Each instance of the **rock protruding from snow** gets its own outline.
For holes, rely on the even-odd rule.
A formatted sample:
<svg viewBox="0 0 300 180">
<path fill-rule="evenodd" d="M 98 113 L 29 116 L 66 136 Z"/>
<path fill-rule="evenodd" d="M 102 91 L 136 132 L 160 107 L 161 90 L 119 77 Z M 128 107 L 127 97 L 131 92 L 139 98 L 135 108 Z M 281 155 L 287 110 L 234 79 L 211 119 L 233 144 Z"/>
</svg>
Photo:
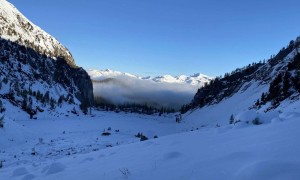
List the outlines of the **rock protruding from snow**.
<svg viewBox="0 0 300 180">
<path fill-rule="evenodd" d="M 5 0 L 0 0 L 0 34 L 1 38 L 20 44 L 33 49 L 41 54 L 44 54 L 50 57 L 55 59 L 58 57 L 63 57 L 67 61 L 70 66 L 75 66 L 75 64 L 72 56 L 68 49 L 66 48 L 59 42 L 54 38 L 39 27 L 35 25 L 29 20 L 21 13 L 10 3 Z"/>
</svg>

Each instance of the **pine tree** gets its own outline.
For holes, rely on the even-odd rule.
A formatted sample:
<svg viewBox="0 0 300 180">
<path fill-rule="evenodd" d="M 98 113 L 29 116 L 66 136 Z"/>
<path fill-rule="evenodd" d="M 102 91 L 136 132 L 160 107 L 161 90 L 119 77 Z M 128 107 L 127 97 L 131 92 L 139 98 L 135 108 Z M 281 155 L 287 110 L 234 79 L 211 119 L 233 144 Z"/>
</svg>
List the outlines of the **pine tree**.
<svg viewBox="0 0 300 180">
<path fill-rule="evenodd" d="M 28 93 L 31 97 L 33 94 L 30 86 L 29 88 Z"/>
<path fill-rule="evenodd" d="M 41 100 L 42 96 L 39 90 L 38 89 L 36 96 L 36 98 L 39 102 Z"/>
<path fill-rule="evenodd" d="M 23 97 L 22 105 L 22 109 L 26 111 L 27 109 L 27 97 L 25 97 L 27 96 Z"/>
<path fill-rule="evenodd" d="M 296 74 L 292 81 L 293 81 L 293 84 L 295 88 L 299 93 L 300 91 L 300 68 L 297 72 L 296 70 Z"/>
<path fill-rule="evenodd" d="M 70 104 L 74 104 L 75 103 L 74 100 L 73 96 L 71 95 L 68 102 Z"/>
<path fill-rule="evenodd" d="M 61 95 L 58 100 L 58 106 L 60 106 L 60 108 L 62 104 L 64 99 L 64 95 Z"/>
<path fill-rule="evenodd" d="M 282 79 L 282 75 L 280 74 L 273 80 L 275 81 L 271 82 L 269 89 L 268 100 L 272 101 L 273 106 L 278 104 L 281 97 L 282 88 L 281 85 Z"/>
<path fill-rule="evenodd" d="M 159 117 L 160 116 L 164 113 L 164 110 L 162 106 L 159 113 Z"/>
<path fill-rule="evenodd" d="M 289 72 L 286 72 L 284 77 L 283 80 L 283 93 L 284 97 L 288 97 L 290 94 L 290 89 L 292 85 L 290 82 L 291 74 L 290 76 Z"/>
<path fill-rule="evenodd" d="M 56 109 L 55 108 L 55 105 L 56 103 L 54 99 L 52 97 L 50 100 L 50 105 L 52 110 Z"/>
<path fill-rule="evenodd" d="M 260 102 L 258 98 L 255 104 L 256 107 L 259 107 L 260 106 Z"/>
<path fill-rule="evenodd" d="M 3 104 L 1 100 L 0 101 L 0 113 L 3 113 L 5 111 L 5 107 L 4 109 Z"/>
<path fill-rule="evenodd" d="M 234 118 L 233 113 L 230 117 L 229 124 L 233 124 L 234 122 Z"/>
<path fill-rule="evenodd" d="M 50 99 L 49 91 L 47 91 L 44 96 L 43 98 L 45 103 L 49 103 Z"/>
<path fill-rule="evenodd" d="M 14 101 L 15 99 L 14 94 L 15 96 L 15 94 L 11 87 L 10 88 L 9 92 L 8 96 L 9 94 L 9 99 Z"/>
<path fill-rule="evenodd" d="M 4 114 L 1 118 L 0 116 L 0 128 L 3 128 L 4 126 Z"/>
<path fill-rule="evenodd" d="M 261 102 L 265 102 L 266 98 L 266 97 L 265 93 L 262 93 L 261 98 Z"/>
<path fill-rule="evenodd" d="M 27 106 L 27 109 L 31 110 L 32 109 L 33 101 L 32 103 L 32 99 L 33 98 L 29 97 L 29 102 Z"/>
</svg>

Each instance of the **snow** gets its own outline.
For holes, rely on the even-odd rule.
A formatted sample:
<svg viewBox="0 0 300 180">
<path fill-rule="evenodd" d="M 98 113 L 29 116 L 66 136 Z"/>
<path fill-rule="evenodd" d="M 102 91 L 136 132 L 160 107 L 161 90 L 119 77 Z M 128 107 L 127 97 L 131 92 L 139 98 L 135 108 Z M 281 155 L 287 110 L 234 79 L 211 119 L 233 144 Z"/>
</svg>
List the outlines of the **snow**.
<svg viewBox="0 0 300 180">
<path fill-rule="evenodd" d="M 6 120 L 9 124 L 20 125 L 25 129 L 32 129 L 33 138 L 26 139 L 27 143 L 17 143 L 8 147 L 1 146 L 1 158 L 5 157 L 4 167 L 0 171 L 0 179 L 61 179 L 134 179 L 138 180 L 163 179 L 222 179 L 226 180 L 253 179 L 260 180 L 283 179 L 296 180 L 300 178 L 300 161 L 299 156 L 300 148 L 298 138 L 300 134 L 298 130 L 300 117 L 292 108 L 299 107 L 299 103 L 289 105 L 289 109 L 280 116 L 285 119 L 279 122 L 265 124 L 258 126 L 250 125 L 245 128 L 235 128 L 229 125 L 218 127 L 203 127 L 193 131 L 187 131 L 192 125 L 186 120 L 181 124 L 175 123 L 173 117 L 163 117 L 136 115 L 120 113 L 116 114 L 108 112 L 95 112 L 95 117 L 87 116 L 69 119 L 49 119 L 32 121 L 19 119 L 14 121 Z M 151 137 L 148 141 L 140 142 L 133 135 L 140 131 Z M 112 127 L 112 137 L 105 137 L 100 135 L 104 128 Z M 99 145 L 96 151 L 88 150 L 89 146 Z M 36 157 L 30 154 L 33 145 L 37 153 Z M 45 137 L 42 144 L 36 138 L 41 136 Z M 149 135 L 157 134 L 160 138 L 154 139 Z M 120 129 L 119 134 L 114 132 L 115 129 Z M 106 147 L 105 144 L 112 144 L 113 147 Z M 9 157 L 17 154 L 17 158 Z M 6 138 L 0 137 L 1 142 Z M 54 155 L 47 155 L 50 151 Z M 66 150 L 72 151 L 70 155 Z M 74 151 L 70 150 L 71 146 Z"/>
<path fill-rule="evenodd" d="M 300 178 L 300 145 L 298 139 L 300 135 L 300 114 L 299 110 L 300 102 L 295 94 L 294 98 L 285 100 L 275 109 L 265 112 L 266 105 L 259 109 L 250 108 L 260 96 L 261 92 L 267 92 L 268 86 L 253 80 L 244 85 L 239 92 L 215 105 L 205 107 L 185 114 L 181 123 L 175 123 L 175 114 L 170 114 L 163 117 L 132 114 L 108 112 L 93 110 L 93 116 L 75 115 L 67 117 L 63 115 L 58 117 L 47 115 L 39 116 L 37 120 L 30 120 L 21 114 L 11 112 L 6 114 L 5 127 L 0 130 L 0 158 L 3 162 L 3 167 L 0 171 L 0 179 L 67 179 L 134 179 L 138 180 L 163 179 L 224 179 L 233 180 L 246 179 L 264 180 L 283 179 L 296 180 Z M 144 133 L 150 140 L 140 142 L 139 138 L 134 137 L 138 133 Z M 263 124 L 259 125 L 252 124 L 252 120 L 258 117 Z M 229 125 L 229 118 L 233 113 L 236 123 Z M 102 132 L 110 132 L 111 136 L 102 136 Z M 154 139 L 154 135 L 159 137 Z"/>
<path fill-rule="evenodd" d="M 190 76 L 182 75 L 176 76 L 166 75 L 153 77 L 147 76 L 149 77 L 144 77 L 136 75 L 133 75 L 129 73 L 125 73 L 117 71 L 109 70 L 111 69 L 99 70 L 91 69 L 86 71 L 88 72 L 88 73 L 93 80 L 98 81 L 104 80 L 110 78 L 117 78 L 122 77 L 130 79 L 131 78 L 146 80 L 151 80 L 158 83 L 169 83 L 173 84 L 173 83 L 178 85 L 181 84 L 188 84 L 194 86 L 198 87 L 197 88 L 201 87 L 206 83 L 210 82 L 213 78 L 199 73 L 195 73 L 195 74 Z"/>
<path fill-rule="evenodd" d="M 44 52 L 48 55 L 55 53 L 55 51 L 59 51 L 69 57 L 72 57 L 71 53 L 59 42 L 56 39 L 34 24 L 15 8 L 12 4 L 5 0 L 0 0 L 0 30 L 1 38 L 12 41 L 13 42 L 17 42 L 22 45 L 28 46 L 30 47 L 29 43 L 31 43 L 38 48 L 40 53 L 44 53 Z M 51 58 L 56 58 L 55 56 Z M 70 62 L 73 63 L 75 62 Z"/>
<path fill-rule="evenodd" d="M 18 180 L 23 179 L 29 180 L 36 179 L 50 180 L 55 179 L 89 180 L 104 179 L 131 179 L 135 180 L 166 179 L 178 180 L 183 179 L 239 180 L 243 179 L 268 180 L 281 179 L 298 180 L 300 176 L 300 149 L 299 138 L 300 114 L 299 109 L 300 103 L 298 94 L 293 95 L 293 99 L 286 99 L 275 109 L 265 112 L 268 104 L 259 109 L 250 108 L 261 95 L 268 90 L 268 85 L 254 80 L 245 84 L 238 92 L 217 104 L 194 110 L 184 115 L 182 123 L 175 123 L 175 113 L 164 116 L 151 116 L 135 114 L 118 113 L 93 110 L 93 115 L 75 115 L 62 113 L 72 107 L 65 104 L 54 116 L 49 113 L 38 114 L 37 120 L 29 120 L 25 114 L 5 101 L 3 103 L 7 109 L 5 113 L 4 128 L 0 128 L 0 159 L 3 163 L 3 168 L 0 169 L 0 179 Z M 140 139 L 134 136 L 138 133 L 142 133 L 150 139 L 140 143 Z M 262 123 L 261 125 L 252 125 L 252 120 L 258 117 Z M 229 125 L 229 118 L 233 113 L 236 123 Z M 110 132 L 111 136 L 102 136 L 102 132 Z M 154 136 L 159 136 L 155 140 Z"/>
<path fill-rule="evenodd" d="M 255 109 L 253 105 L 263 92 L 268 91 L 269 85 L 253 80 L 244 84 L 238 92 L 216 104 L 193 110 L 183 115 L 182 123 L 175 123 L 175 113 L 161 116 L 119 113 L 100 111 L 93 109 L 92 114 L 84 115 L 78 109 L 78 115 L 70 112 L 78 102 L 75 98 L 75 104 L 71 105 L 65 102 L 54 110 L 46 106 L 44 112 L 36 115 L 36 119 L 30 120 L 28 115 L 18 107 L 14 106 L 6 99 L 1 99 L 6 110 L 0 117 L 4 116 L 4 127 L 0 129 L 0 180 L 32 180 L 37 179 L 50 180 L 57 179 L 74 180 L 123 179 L 142 180 L 163 179 L 180 180 L 184 179 L 191 180 L 201 179 L 220 180 L 279 180 L 283 179 L 294 180 L 300 179 L 300 130 L 299 94 L 295 94 L 281 103 L 277 108 L 266 111 L 270 104 L 263 105 L 260 109 Z M 178 92 L 190 90 L 188 86 L 195 89 L 212 79 L 199 73 L 191 76 L 182 75 L 177 77 L 167 75 L 156 77 L 141 77 L 108 69 L 103 71 L 92 70 L 88 72 L 94 80 L 101 81 L 111 78 L 117 79 L 122 77 L 119 82 L 124 87 L 131 87 L 130 91 L 138 95 L 134 89 L 147 89 L 152 99 L 154 90 L 165 96 L 170 95 L 168 100 L 178 98 L 184 102 L 177 94 L 172 94 L 173 91 L 162 91 L 156 87 L 167 87 Z M 55 51 L 56 45 L 71 56 L 69 52 L 56 40 L 26 19 L 14 6 L 4 0 L 0 0 L 0 30 L 6 29 L 5 24 L 15 28 L 16 34 L 10 34 L 6 31 L 1 32 L 1 37 L 23 44 L 27 40 L 47 51 Z M 53 88 L 42 82 L 35 82 L 32 86 L 33 90 L 42 92 L 49 90 L 50 95 L 57 99 L 62 94 L 68 94 L 62 86 L 58 85 Z M 275 77 L 279 70 L 293 58 L 297 51 L 293 51 L 282 61 L 274 67 L 270 75 Z M 3 84 L 0 93 L 5 95 L 9 90 L 9 84 Z M 141 133 L 150 139 L 142 142 L 135 135 Z M 251 122 L 257 117 L 262 124 L 256 126 Z M 27 65 L 23 65 L 23 70 L 27 72 L 33 70 Z M 235 124 L 229 124 L 230 115 L 234 116 Z M 32 106 L 41 106 L 40 102 L 34 102 Z M 30 23 L 29 30 L 22 25 Z M 150 86 L 140 82 L 150 82 Z M 103 132 L 111 134 L 103 137 Z M 135 82 L 131 84 L 125 84 L 129 81 Z M 16 74 L 16 78 L 20 78 L 20 74 Z M 1 67 L 5 71 L 6 67 Z"/>
<path fill-rule="evenodd" d="M 107 179 L 131 179 L 135 180 L 166 179 L 178 180 L 185 179 L 237 180 L 244 179 L 266 180 L 281 179 L 300 180 L 300 146 L 298 138 L 300 134 L 299 128 L 300 122 L 300 108 L 299 94 L 294 94 L 291 99 L 286 99 L 275 109 L 265 112 L 269 105 L 267 104 L 258 109 L 253 108 L 254 103 L 259 99 L 262 93 L 268 91 L 269 85 L 253 80 L 244 84 L 238 92 L 216 104 L 191 111 L 183 115 L 183 120 L 180 124 L 175 122 L 175 113 L 159 117 L 135 114 L 118 113 L 93 110 L 93 115 L 73 114 L 69 112 L 75 105 L 64 104 L 55 110 L 46 109 L 44 113 L 37 113 L 37 120 L 30 120 L 27 114 L 4 99 L 3 103 L 6 108 L 4 123 L 4 128 L 0 128 L 0 160 L 3 166 L 0 170 L 0 179 L 18 180 L 22 179 L 26 180 L 39 179 L 47 180 L 58 179 L 86 180 Z M 38 82 L 31 88 L 42 91 L 47 88 L 42 82 Z M 141 132 L 151 140 L 141 142 L 135 135 Z M 66 93 L 59 85 L 56 92 L 52 88 L 50 94 Z M 0 93 L 8 92 L 8 87 L 4 83 Z M 262 125 L 255 125 L 251 122 L 257 117 Z M 229 119 L 232 114 L 235 120 L 235 124 L 229 124 Z M 102 136 L 102 132 L 110 132 L 110 136 Z M 140 81 L 148 81 L 137 78 Z M 150 92 L 156 88 L 150 88 Z"/>
</svg>

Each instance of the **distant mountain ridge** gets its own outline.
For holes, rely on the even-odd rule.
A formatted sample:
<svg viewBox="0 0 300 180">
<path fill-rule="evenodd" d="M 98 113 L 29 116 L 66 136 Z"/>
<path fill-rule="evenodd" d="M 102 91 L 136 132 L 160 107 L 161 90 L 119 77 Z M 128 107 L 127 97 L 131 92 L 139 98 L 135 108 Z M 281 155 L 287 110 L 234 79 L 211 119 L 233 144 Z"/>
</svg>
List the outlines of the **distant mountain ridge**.
<svg viewBox="0 0 300 180">
<path fill-rule="evenodd" d="M 117 105 L 128 104 L 150 105 L 157 108 L 165 107 L 168 108 L 173 108 L 177 110 L 184 104 L 190 101 L 198 88 L 211 81 L 213 78 L 200 74 L 200 73 L 189 76 L 184 75 L 173 77 L 175 76 L 168 75 L 153 77 L 143 77 L 122 72 L 107 69 L 103 70 L 89 70 L 87 71 L 93 81 L 94 93 L 96 100 L 96 104 L 101 104 L 105 103 Z"/>
<path fill-rule="evenodd" d="M 143 80 L 151 80 L 158 83 L 173 83 L 184 84 L 188 84 L 201 87 L 202 86 L 206 83 L 210 82 L 213 78 L 203 74 L 197 73 L 193 75 L 189 76 L 185 75 L 174 76 L 170 75 L 165 75 L 153 77 L 147 76 L 149 77 L 145 77 L 134 75 L 129 73 L 125 73 L 108 69 L 104 69 L 106 70 L 87 70 L 87 71 L 93 81 L 102 80 L 109 78 L 115 78 L 121 76 L 131 78 L 135 78 Z"/>
</svg>

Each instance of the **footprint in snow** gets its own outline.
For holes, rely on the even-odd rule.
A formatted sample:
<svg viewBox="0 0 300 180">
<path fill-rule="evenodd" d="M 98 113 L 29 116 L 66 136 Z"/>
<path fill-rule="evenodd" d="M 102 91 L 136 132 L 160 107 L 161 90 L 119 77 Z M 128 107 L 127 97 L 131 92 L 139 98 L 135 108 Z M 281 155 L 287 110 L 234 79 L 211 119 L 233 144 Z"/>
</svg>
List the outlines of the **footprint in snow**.
<svg viewBox="0 0 300 180">
<path fill-rule="evenodd" d="M 27 174 L 28 174 L 28 172 L 26 168 L 22 167 L 18 168 L 13 171 L 13 175 L 11 176 L 15 177 L 20 176 Z"/>
<path fill-rule="evenodd" d="M 182 153 L 174 151 L 171 152 L 165 153 L 164 152 L 163 159 L 166 160 L 170 160 L 182 157 L 183 156 Z"/>
<path fill-rule="evenodd" d="M 36 177 L 34 175 L 30 174 L 29 174 L 25 176 L 21 179 L 24 180 L 32 180 Z"/>
<path fill-rule="evenodd" d="M 89 162 L 95 160 L 92 158 L 85 158 L 85 159 L 80 162 L 82 163 Z"/>
<path fill-rule="evenodd" d="M 254 162 L 246 165 L 238 170 L 235 179 L 238 180 L 242 179 L 245 180 L 259 179 L 270 180 L 280 180 L 284 179 L 293 180 L 299 180 L 300 174 L 300 162 L 298 161 L 295 162 L 293 161 L 269 160 L 265 160 L 265 161 Z"/>
<path fill-rule="evenodd" d="M 64 171 L 66 168 L 66 166 L 61 163 L 54 163 L 50 165 L 45 167 L 42 171 L 42 173 L 45 173 L 47 175 L 54 174 Z"/>
</svg>

